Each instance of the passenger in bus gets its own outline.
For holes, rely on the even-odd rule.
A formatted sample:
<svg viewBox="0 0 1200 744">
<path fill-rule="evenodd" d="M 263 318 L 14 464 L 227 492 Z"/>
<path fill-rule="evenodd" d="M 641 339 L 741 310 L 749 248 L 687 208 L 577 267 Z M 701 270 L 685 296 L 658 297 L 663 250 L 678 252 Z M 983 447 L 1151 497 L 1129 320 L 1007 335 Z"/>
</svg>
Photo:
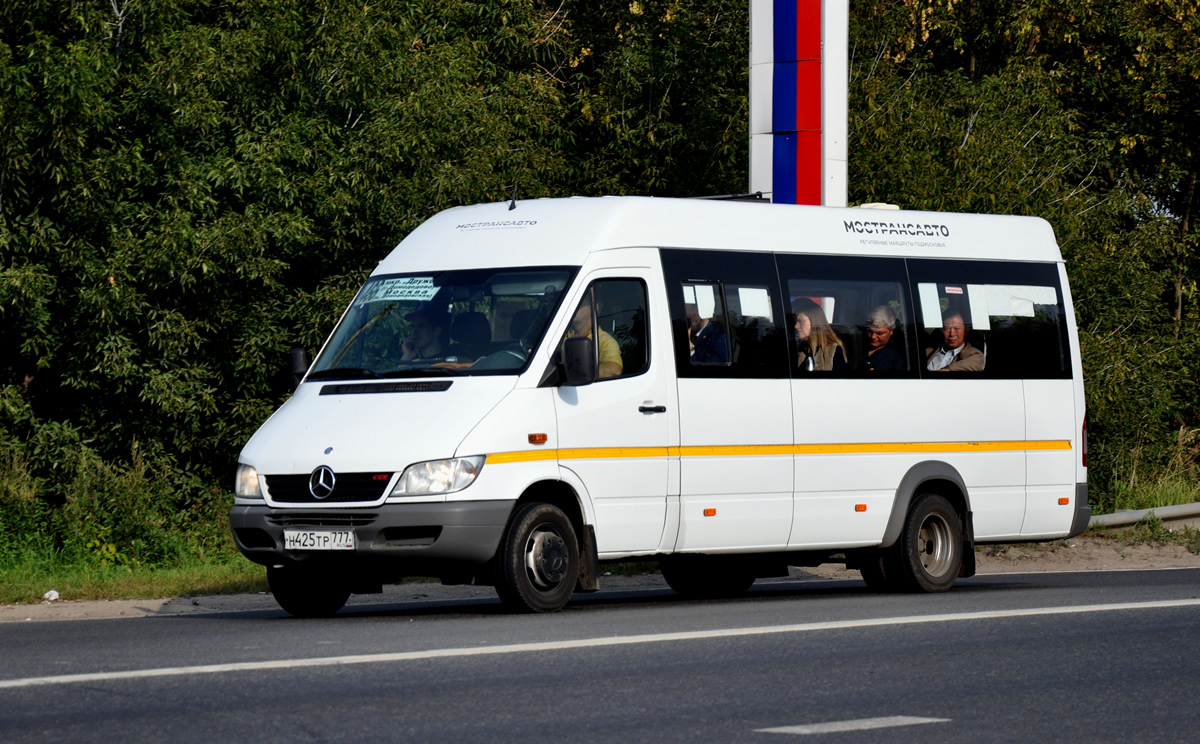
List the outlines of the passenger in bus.
<svg viewBox="0 0 1200 744">
<path fill-rule="evenodd" d="M 597 328 L 598 334 L 597 344 L 598 356 L 598 378 L 602 379 L 620 376 L 623 370 L 623 364 L 619 345 L 612 335 L 601 328 Z M 588 338 L 593 338 L 592 333 L 593 322 L 592 315 L 592 305 L 589 298 L 585 297 L 575 312 L 565 338 L 584 336 Z"/>
<path fill-rule="evenodd" d="M 728 344 L 725 334 L 720 327 L 707 318 L 701 317 L 695 304 L 687 304 L 685 308 L 689 325 L 689 349 L 691 362 L 698 364 L 722 364 L 728 362 Z"/>
<path fill-rule="evenodd" d="M 893 310 L 884 304 L 874 308 L 868 316 L 866 329 L 867 345 L 864 361 L 864 368 L 871 371 L 900 371 L 906 368 L 904 357 L 899 348 L 889 344 L 897 327 L 897 319 Z"/>
<path fill-rule="evenodd" d="M 926 368 L 931 371 L 983 371 L 986 358 L 982 351 L 965 341 L 969 329 L 964 322 L 963 316 L 959 313 L 950 313 L 943 318 L 943 342 L 940 346 L 926 349 Z"/>
<path fill-rule="evenodd" d="M 797 335 L 799 347 L 798 364 L 799 369 L 810 371 L 839 371 L 849 369 L 844 346 L 830 325 L 820 305 L 808 298 L 798 298 L 792 302 L 792 309 L 795 316 L 794 327 Z"/>
<path fill-rule="evenodd" d="M 437 311 L 432 303 L 428 303 L 405 316 L 410 323 L 410 335 L 401 343 L 402 361 L 416 361 L 437 359 L 445 355 L 443 340 L 445 331 L 449 324 L 448 314 Z"/>
</svg>

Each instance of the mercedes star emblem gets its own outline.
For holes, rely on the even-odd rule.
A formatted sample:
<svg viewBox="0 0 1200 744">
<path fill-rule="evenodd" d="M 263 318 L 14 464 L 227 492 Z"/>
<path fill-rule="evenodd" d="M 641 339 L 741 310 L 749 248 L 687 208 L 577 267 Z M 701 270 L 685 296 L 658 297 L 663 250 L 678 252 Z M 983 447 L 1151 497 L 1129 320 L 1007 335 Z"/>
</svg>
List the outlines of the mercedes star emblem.
<svg viewBox="0 0 1200 744">
<path fill-rule="evenodd" d="M 336 481 L 336 477 L 332 469 L 328 466 L 322 465 L 315 469 L 310 476 L 309 481 L 309 490 L 313 497 L 319 500 L 323 500 L 332 494 Z"/>
</svg>

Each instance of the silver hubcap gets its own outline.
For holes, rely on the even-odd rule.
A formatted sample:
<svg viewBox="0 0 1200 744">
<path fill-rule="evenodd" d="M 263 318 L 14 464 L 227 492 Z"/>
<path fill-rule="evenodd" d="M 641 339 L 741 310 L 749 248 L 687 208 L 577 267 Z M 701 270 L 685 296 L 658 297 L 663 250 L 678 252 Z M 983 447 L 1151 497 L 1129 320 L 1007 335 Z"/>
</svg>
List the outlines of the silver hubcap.
<svg viewBox="0 0 1200 744">
<path fill-rule="evenodd" d="M 541 589 L 551 589 L 563 581 L 569 563 L 567 546 L 561 536 L 547 526 L 542 525 L 532 531 L 527 541 L 525 549 L 525 564 L 528 575 L 533 585 Z"/>
<path fill-rule="evenodd" d="M 932 514 L 924 519 L 918 534 L 918 546 L 921 564 L 927 574 L 933 577 L 940 577 L 945 575 L 951 566 L 954 547 L 951 542 L 951 529 L 946 520 L 940 515 Z"/>
</svg>

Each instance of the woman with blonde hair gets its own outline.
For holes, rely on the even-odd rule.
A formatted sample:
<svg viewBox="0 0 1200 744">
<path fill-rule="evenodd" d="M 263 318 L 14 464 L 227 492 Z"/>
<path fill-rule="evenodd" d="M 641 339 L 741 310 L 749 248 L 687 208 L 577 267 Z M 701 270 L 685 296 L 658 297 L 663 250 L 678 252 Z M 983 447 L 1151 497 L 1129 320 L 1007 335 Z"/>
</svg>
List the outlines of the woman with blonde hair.
<svg viewBox="0 0 1200 744">
<path fill-rule="evenodd" d="M 820 305 L 808 298 L 798 298 L 792 302 L 792 309 L 795 316 L 794 327 L 797 333 L 799 348 L 798 365 L 801 370 L 816 371 L 838 371 L 848 369 L 845 349 L 842 343 L 830 325 Z"/>
</svg>

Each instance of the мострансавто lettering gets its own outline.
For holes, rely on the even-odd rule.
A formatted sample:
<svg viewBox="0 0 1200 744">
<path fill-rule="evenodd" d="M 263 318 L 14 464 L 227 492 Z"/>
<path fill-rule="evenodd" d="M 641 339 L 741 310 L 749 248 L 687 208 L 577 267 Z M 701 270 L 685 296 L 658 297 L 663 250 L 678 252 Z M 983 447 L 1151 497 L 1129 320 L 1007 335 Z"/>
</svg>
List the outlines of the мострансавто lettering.
<svg viewBox="0 0 1200 744">
<path fill-rule="evenodd" d="M 844 221 L 845 231 L 862 234 L 885 235 L 899 235 L 923 237 L 949 237 L 950 231 L 946 225 L 930 224 L 898 223 L 875 221 L 855 221 Z"/>
</svg>

